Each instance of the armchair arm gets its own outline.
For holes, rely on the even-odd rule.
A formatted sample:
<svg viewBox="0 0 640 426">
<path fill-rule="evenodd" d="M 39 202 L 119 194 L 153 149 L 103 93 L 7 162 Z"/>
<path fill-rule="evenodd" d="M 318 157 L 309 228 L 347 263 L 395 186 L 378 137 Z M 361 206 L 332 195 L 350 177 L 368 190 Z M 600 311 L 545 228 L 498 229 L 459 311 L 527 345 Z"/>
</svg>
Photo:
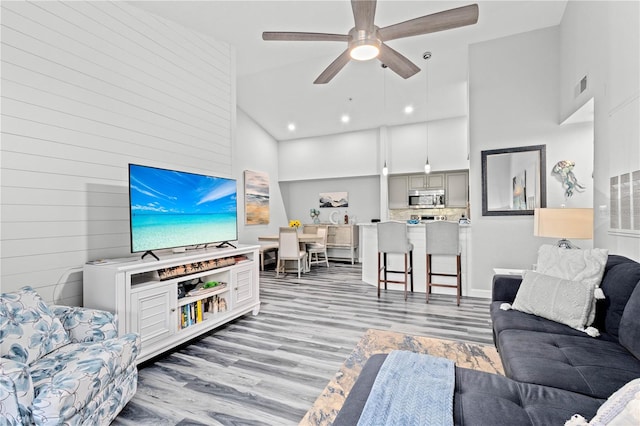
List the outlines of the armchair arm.
<svg viewBox="0 0 640 426">
<path fill-rule="evenodd" d="M 522 276 L 506 275 L 494 275 L 492 285 L 492 301 L 501 301 L 511 303 L 515 300 L 516 295 L 522 280 Z"/>
<path fill-rule="evenodd" d="M 0 358 L 0 418 L 8 420 L 7 424 L 28 425 L 32 423 L 30 417 L 30 410 L 34 397 L 34 389 L 31 376 L 29 372 L 27 364 L 5 358 Z"/>
<path fill-rule="evenodd" d="M 73 343 L 102 341 L 108 339 L 118 337 L 117 316 L 107 311 L 80 307 L 73 307 L 58 305 L 54 305 L 50 307 L 54 313 L 61 321 L 70 338 Z"/>
</svg>

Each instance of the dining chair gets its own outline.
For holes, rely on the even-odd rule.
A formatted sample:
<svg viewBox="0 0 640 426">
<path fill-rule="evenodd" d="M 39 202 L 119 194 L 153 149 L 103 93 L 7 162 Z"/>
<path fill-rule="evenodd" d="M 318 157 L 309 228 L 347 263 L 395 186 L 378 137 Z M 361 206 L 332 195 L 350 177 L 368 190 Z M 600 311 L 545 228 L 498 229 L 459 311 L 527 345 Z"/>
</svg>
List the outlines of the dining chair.
<svg viewBox="0 0 640 426">
<path fill-rule="evenodd" d="M 279 277 L 280 269 L 284 272 L 285 262 L 286 260 L 297 261 L 297 267 L 298 277 L 299 279 L 306 263 L 307 250 L 301 250 L 297 231 L 295 228 L 289 227 L 280 227 L 279 232 L 279 241 L 278 258 L 276 266 L 276 276 Z"/>
<path fill-rule="evenodd" d="M 413 244 L 409 242 L 407 232 L 407 225 L 403 222 L 392 221 L 382 222 L 377 224 L 378 249 L 378 275 L 377 279 L 378 293 L 378 299 L 380 295 L 381 282 L 387 290 L 387 283 L 396 283 L 404 285 L 404 294 L 405 302 L 407 299 L 407 287 L 409 279 L 411 284 L 411 292 L 413 292 Z M 394 254 L 404 254 L 404 270 L 389 270 L 387 264 L 387 256 L 389 253 Z M 399 274 L 404 274 L 404 280 L 397 279 L 393 280 L 388 278 L 388 273 Z M 382 272 L 383 278 L 380 277 Z"/>
<path fill-rule="evenodd" d="M 425 224 L 426 248 L 426 302 L 428 303 L 432 287 L 441 287 L 456 288 L 457 294 L 457 305 L 460 306 L 461 288 L 461 256 L 459 240 L 459 224 L 456 222 L 436 221 Z M 437 273 L 432 271 L 432 255 L 455 256 L 456 260 L 456 273 Z M 445 277 L 456 277 L 456 284 L 451 284 L 433 283 L 432 276 Z"/>
<path fill-rule="evenodd" d="M 324 226 L 319 226 L 317 229 L 317 235 L 322 238 L 319 242 L 307 243 L 306 249 L 308 256 L 308 262 L 310 268 L 312 264 L 326 263 L 327 268 L 329 266 L 327 250 L 327 241 L 328 227 Z M 321 254 L 323 257 L 319 258 Z M 315 254 L 315 260 L 313 259 Z"/>
</svg>

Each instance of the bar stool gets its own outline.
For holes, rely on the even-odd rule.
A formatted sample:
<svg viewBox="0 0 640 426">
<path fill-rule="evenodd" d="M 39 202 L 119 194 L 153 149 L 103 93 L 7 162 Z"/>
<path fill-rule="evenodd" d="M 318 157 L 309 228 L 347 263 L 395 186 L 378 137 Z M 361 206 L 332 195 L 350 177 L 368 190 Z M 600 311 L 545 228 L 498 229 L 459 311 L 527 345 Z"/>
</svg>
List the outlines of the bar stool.
<svg viewBox="0 0 640 426">
<path fill-rule="evenodd" d="M 377 228 L 378 250 L 378 278 L 377 282 L 378 288 L 378 299 L 380 296 L 380 285 L 384 282 L 385 290 L 387 289 L 387 283 L 396 283 L 404 285 L 404 294 L 405 302 L 407 299 L 407 285 L 410 278 L 411 285 L 411 292 L 413 292 L 413 245 L 408 240 L 406 223 L 402 222 L 389 221 L 387 222 L 378 223 Z M 387 268 L 387 253 L 404 254 L 404 270 L 391 270 Z M 404 274 L 404 280 L 392 280 L 388 279 L 388 273 L 400 274 Z M 385 278 L 381 279 L 382 271 Z"/>
<path fill-rule="evenodd" d="M 461 258 L 459 240 L 459 224 L 454 222 L 437 221 L 425 224 L 426 242 L 426 303 L 429 303 L 429 296 L 431 292 L 431 287 L 445 287 L 457 289 L 457 305 L 460 306 L 461 288 Z M 432 255 L 439 255 L 456 256 L 456 274 L 432 272 Z M 447 277 L 456 277 L 456 284 L 448 284 L 432 283 L 432 276 Z"/>
</svg>

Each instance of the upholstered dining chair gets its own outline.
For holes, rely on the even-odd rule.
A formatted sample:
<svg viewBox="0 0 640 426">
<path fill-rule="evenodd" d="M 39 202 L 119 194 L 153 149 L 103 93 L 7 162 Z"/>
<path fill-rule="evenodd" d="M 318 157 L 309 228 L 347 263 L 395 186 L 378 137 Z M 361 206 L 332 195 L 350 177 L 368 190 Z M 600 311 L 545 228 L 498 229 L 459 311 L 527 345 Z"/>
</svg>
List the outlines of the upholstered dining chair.
<svg viewBox="0 0 640 426">
<path fill-rule="evenodd" d="M 407 286 L 410 279 L 412 293 L 413 291 L 413 244 L 409 242 L 406 223 L 394 221 L 379 222 L 377 226 L 378 252 L 378 275 L 377 279 L 378 291 L 378 299 L 380 295 L 381 284 L 384 283 L 385 291 L 388 283 L 404 284 L 404 297 L 407 301 Z M 390 254 L 402 254 L 404 257 L 404 270 L 389 270 L 387 264 L 387 255 Z M 399 274 L 403 274 L 405 279 L 389 279 L 388 273 Z"/>
<path fill-rule="evenodd" d="M 432 287 L 443 287 L 456 288 L 457 294 L 457 305 L 460 306 L 461 288 L 461 257 L 459 239 L 459 224 L 456 222 L 436 221 L 425 224 L 426 242 L 426 302 L 428 303 Z M 456 273 L 437 273 L 432 271 L 432 255 L 455 256 L 456 262 Z M 432 276 L 445 277 L 456 277 L 456 284 L 451 284 L 433 283 Z"/>
<path fill-rule="evenodd" d="M 325 226 L 319 226 L 317 229 L 317 235 L 322 238 L 319 242 L 307 243 L 306 249 L 308 256 L 308 262 L 310 268 L 312 264 L 326 263 L 327 268 L 329 266 L 327 250 L 327 238 L 328 228 Z M 315 254 L 315 260 L 313 259 Z"/>
<path fill-rule="evenodd" d="M 301 250 L 296 228 L 288 227 L 280 227 L 279 232 L 279 243 L 278 258 L 276 266 L 276 275 L 278 278 L 281 268 L 284 273 L 285 261 L 289 260 L 293 261 L 297 261 L 297 267 L 298 277 L 299 279 L 306 263 L 306 258 L 307 254 L 305 250 Z"/>
</svg>

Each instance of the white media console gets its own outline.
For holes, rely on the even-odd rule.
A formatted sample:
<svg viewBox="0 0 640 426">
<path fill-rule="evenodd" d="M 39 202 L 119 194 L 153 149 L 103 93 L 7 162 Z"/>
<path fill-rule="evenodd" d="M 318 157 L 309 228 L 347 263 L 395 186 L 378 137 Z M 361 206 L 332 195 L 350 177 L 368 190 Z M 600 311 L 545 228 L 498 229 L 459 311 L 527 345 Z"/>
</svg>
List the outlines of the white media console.
<svg viewBox="0 0 640 426">
<path fill-rule="evenodd" d="M 137 332 L 141 336 L 141 351 L 138 357 L 138 363 L 145 361 L 214 328 L 250 312 L 257 316 L 260 307 L 259 292 L 259 246 L 240 246 L 236 248 L 215 248 L 201 249 L 180 253 L 161 254 L 159 261 L 151 257 L 109 260 L 90 262 L 84 266 L 83 287 L 83 303 L 85 307 L 107 310 L 118 315 L 119 333 Z M 214 282 L 218 283 L 217 287 L 204 290 L 196 295 L 178 298 L 178 284 Z"/>
</svg>

